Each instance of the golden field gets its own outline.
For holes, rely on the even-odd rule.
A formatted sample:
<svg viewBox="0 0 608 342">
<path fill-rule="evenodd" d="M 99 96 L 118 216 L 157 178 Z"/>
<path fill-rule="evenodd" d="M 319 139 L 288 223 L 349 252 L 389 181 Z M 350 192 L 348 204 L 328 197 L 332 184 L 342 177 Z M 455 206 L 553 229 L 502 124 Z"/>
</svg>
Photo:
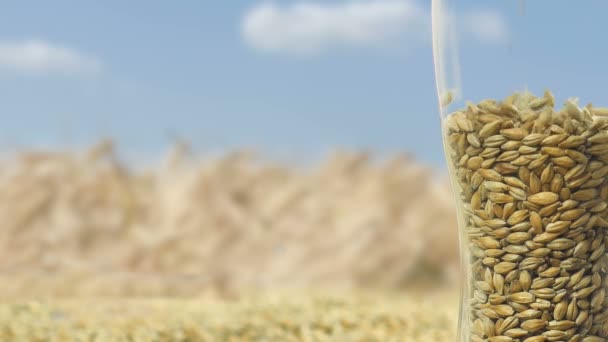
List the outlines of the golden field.
<svg viewBox="0 0 608 342">
<path fill-rule="evenodd" d="M 381 159 L 359 152 L 337 152 L 313 165 L 300 166 L 269 160 L 241 150 L 215 158 L 195 157 L 180 146 L 153 167 L 132 167 L 119 161 L 110 142 L 103 142 L 83 152 L 28 151 L 5 157 L 0 163 L 0 310 L 0 340 L 13 341 L 451 341 L 455 332 L 458 268 L 457 228 L 448 181 L 407 154 Z"/>
<path fill-rule="evenodd" d="M 457 297 L 452 294 L 420 293 L 416 295 L 379 293 L 323 294 L 269 295 L 242 296 L 237 300 L 197 299 L 106 299 L 50 300 L 39 302 L 19 302 L 0 305 L 0 341 L 73 341 L 136 342 L 159 341 L 165 342 L 224 341 L 359 341 L 363 342 L 408 341 L 455 341 Z"/>
</svg>

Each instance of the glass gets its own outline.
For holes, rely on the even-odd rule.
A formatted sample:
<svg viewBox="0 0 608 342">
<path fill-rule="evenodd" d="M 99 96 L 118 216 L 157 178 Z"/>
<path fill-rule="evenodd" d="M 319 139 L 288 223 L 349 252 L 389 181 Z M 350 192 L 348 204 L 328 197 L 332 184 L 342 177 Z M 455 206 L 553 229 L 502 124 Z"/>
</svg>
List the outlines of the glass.
<svg viewBox="0 0 608 342">
<path fill-rule="evenodd" d="M 608 75 L 602 15 L 606 13 L 608 3 L 597 1 L 574 2 L 562 1 L 517 1 L 501 2 L 432 0 L 433 45 L 436 77 L 445 152 L 458 211 L 463 279 L 458 341 L 579 341 L 588 342 L 605 341 L 608 337 L 608 301 L 605 296 L 608 280 L 608 257 L 605 252 L 608 222 L 608 109 L 579 101 L 599 101 L 608 106 L 603 78 Z"/>
</svg>

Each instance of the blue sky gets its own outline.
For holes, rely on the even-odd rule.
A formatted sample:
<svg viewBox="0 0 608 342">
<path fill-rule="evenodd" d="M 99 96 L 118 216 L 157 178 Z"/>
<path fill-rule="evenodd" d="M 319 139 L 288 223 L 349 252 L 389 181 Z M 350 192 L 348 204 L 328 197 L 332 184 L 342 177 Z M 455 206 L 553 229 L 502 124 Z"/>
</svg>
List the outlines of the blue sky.
<svg viewBox="0 0 608 342">
<path fill-rule="evenodd" d="M 443 158 L 435 93 L 427 1 L 406 0 L 348 1 L 173 1 L 77 1 L 59 0 L 43 2 L 26 0 L 2 2 L 0 28 L 0 147 L 6 150 L 25 146 L 83 146 L 105 136 L 115 137 L 122 149 L 132 156 L 147 158 L 162 155 L 175 134 L 190 140 L 198 151 L 217 150 L 250 145 L 271 154 L 310 158 L 336 148 L 363 148 L 385 154 L 408 150 L 425 162 L 441 166 Z M 464 33 L 460 44 L 465 98 L 502 96 L 525 81 L 536 93 L 549 83 L 565 95 L 579 95 L 582 90 L 589 99 L 601 99 L 607 89 L 601 76 L 606 74 L 605 56 L 591 51 L 608 51 L 601 43 L 576 33 L 606 31 L 601 25 L 608 5 L 597 0 L 570 10 L 565 0 L 552 2 L 557 17 L 583 18 L 574 29 L 552 24 L 549 14 L 531 22 L 528 17 L 551 9 L 539 2 L 527 2 L 525 21 L 517 13 L 517 2 L 461 1 L 458 16 L 470 32 Z M 527 32 L 534 32 L 537 39 L 515 40 Z M 574 71 L 564 67 L 565 63 L 576 63 Z"/>
</svg>

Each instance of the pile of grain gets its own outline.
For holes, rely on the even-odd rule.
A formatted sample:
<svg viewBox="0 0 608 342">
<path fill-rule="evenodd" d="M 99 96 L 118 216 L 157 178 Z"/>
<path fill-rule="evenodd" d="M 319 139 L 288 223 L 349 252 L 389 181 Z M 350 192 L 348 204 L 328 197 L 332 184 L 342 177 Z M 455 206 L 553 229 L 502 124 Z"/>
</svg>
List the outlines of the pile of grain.
<svg viewBox="0 0 608 342">
<path fill-rule="evenodd" d="M 170 157 L 157 165 L 143 170 L 128 167 L 116 160 L 111 143 L 103 143 L 84 153 L 50 152 L 24 152 L 0 161 L 0 272 L 3 276 L 0 285 L 3 295 L 31 291 L 96 292 L 91 287 L 100 287 L 109 292 L 116 282 L 100 283 L 84 275 L 121 275 L 122 279 L 145 279 L 150 277 L 187 286 L 225 289 L 330 286 L 398 288 L 425 278 L 435 283 L 449 279 L 458 265 L 457 231 L 449 186 L 441 177 L 408 156 L 399 156 L 378 161 L 363 153 L 336 153 L 314 167 L 301 167 L 269 161 L 244 152 L 231 153 L 219 158 Z M 155 283 L 161 293 L 190 290 L 168 290 L 172 285 Z M 49 284 L 43 281 L 48 274 L 55 274 Z M 69 288 L 78 282 L 88 289 Z M 120 286 L 133 287 L 132 281 L 127 280 Z"/>
<path fill-rule="evenodd" d="M 606 254 L 608 218 L 608 109 L 589 106 L 580 108 L 574 99 L 568 100 L 562 109 L 555 108 L 553 95 L 547 91 L 543 97 L 536 97 L 529 93 L 515 94 L 502 101 L 486 100 L 455 113 L 446 120 L 448 149 L 463 210 L 463 229 L 470 252 L 470 300 L 466 311 L 469 315 L 470 341 L 523 341 L 527 342 L 558 341 L 600 342 L 608 336 L 608 300 L 605 295 L 608 282 L 608 258 Z"/>
</svg>

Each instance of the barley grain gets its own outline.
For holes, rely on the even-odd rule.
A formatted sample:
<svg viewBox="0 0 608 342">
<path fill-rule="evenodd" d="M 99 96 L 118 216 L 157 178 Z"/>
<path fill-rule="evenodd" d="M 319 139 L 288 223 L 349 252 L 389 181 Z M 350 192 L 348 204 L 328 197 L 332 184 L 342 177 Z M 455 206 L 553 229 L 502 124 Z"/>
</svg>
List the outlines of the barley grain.
<svg viewBox="0 0 608 342">
<path fill-rule="evenodd" d="M 604 231 L 608 226 L 608 139 L 608 121 L 601 121 L 598 116 L 607 115 L 608 109 L 590 107 L 580 108 L 576 99 L 569 99 L 560 111 L 555 111 L 553 94 L 546 92 L 544 96 L 537 98 L 529 94 L 514 94 L 503 101 L 485 100 L 477 105 L 470 104 L 467 110 L 448 118 L 451 135 L 446 140 L 460 178 L 461 198 L 478 214 L 467 217 L 473 243 L 470 247 L 474 266 L 475 299 L 482 304 L 486 296 L 490 306 L 478 308 L 486 321 L 492 322 L 493 335 L 485 334 L 489 341 L 508 341 L 515 339 L 529 342 L 567 340 L 571 342 L 591 340 L 608 334 L 608 302 L 605 288 L 608 284 L 608 256 L 605 251 L 608 238 Z"/>
</svg>

